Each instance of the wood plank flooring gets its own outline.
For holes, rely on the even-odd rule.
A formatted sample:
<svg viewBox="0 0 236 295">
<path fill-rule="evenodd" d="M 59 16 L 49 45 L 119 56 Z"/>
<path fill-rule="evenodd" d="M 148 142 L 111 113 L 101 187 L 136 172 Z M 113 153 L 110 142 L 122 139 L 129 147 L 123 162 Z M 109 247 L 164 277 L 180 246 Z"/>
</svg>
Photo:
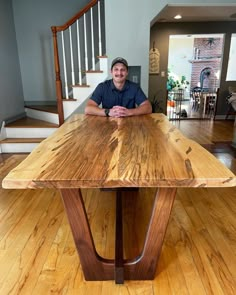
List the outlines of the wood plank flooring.
<svg viewBox="0 0 236 295">
<path fill-rule="evenodd" d="M 194 294 L 198 295 L 219 294 L 236 294 L 236 188 L 208 189 L 204 188 L 194 189 L 178 189 L 157 270 L 155 279 L 151 281 L 125 281 L 124 285 L 117 285 L 112 281 L 87 282 L 84 279 L 81 267 L 59 193 L 54 189 L 36 190 L 4 190 L 0 188 L 0 295 L 13 294 L 64 294 L 68 295 L 81 294 L 91 295 L 136 294 L 150 295 L 155 294 Z M 82 191 L 95 243 L 98 253 L 109 258 L 114 257 L 115 203 L 114 192 L 91 189 Z M 124 251 L 125 256 L 129 257 L 131 252 L 138 254 L 142 248 L 145 232 L 151 212 L 154 189 L 141 189 L 136 192 L 127 192 L 123 206 L 124 214 L 124 240 L 126 244 Z M 233 122 L 216 122 L 212 125 L 207 122 L 180 121 L 179 126 L 183 133 L 201 143 L 212 147 L 212 152 L 236 174 L 236 160 L 234 153 L 222 147 L 222 141 L 228 146 L 233 130 Z M 27 156 L 23 154 L 0 154 L 0 181 L 14 167 Z"/>
</svg>

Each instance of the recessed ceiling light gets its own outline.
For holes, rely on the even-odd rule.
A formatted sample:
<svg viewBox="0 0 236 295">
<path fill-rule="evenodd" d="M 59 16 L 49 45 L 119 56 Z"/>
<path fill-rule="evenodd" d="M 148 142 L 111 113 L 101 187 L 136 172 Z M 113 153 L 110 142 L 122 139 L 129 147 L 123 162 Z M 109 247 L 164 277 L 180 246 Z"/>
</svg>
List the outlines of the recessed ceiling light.
<svg viewBox="0 0 236 295">
<path fill-rule="evenodd" d="M 178 14 L 178 15 L 175 16 L 174 19 L 181 19 L 182 17 L 182 16 Z"/>
</svg>

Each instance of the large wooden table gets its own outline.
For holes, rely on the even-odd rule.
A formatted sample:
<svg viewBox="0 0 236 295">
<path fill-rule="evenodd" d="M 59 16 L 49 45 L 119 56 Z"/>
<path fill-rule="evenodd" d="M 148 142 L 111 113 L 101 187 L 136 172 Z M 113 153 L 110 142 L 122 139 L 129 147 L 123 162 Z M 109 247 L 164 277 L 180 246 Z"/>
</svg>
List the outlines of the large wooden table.
<svg viewBox="0 0 236 295">
<path fill-rule="evenodd" d="M 229 187 L 236 186 L 236 176 L 222 164 L 216 158 L 195 142 L 184 137 L 179 130 L 169 123 L 168 119 L 163 114 L 151 114 L 142 116 L 122 118 L 111 118 L 80 115 L 74 115 L 53 134 L 41 143 L 24 161 L 9 173 L 3 181 L 3 187 L 10 189 L 25 189 L 56 188 L 60 190 L 63 201 L 86 280 L 110 280 L 115 279 L 116 283 L 123 283 L 124 279 L 138 280 L 153 279 L 154 277 L 157 263 L 175 196 L 177 187 Z M 80 188 L 117 188 L 116 245 L 114 260 L 102 258 L 96 252 Z M 142 253 L 135 259 L 123 259 L 122 222 L 122 188 L 156 187 L 157 191 Z"/>
</svg>

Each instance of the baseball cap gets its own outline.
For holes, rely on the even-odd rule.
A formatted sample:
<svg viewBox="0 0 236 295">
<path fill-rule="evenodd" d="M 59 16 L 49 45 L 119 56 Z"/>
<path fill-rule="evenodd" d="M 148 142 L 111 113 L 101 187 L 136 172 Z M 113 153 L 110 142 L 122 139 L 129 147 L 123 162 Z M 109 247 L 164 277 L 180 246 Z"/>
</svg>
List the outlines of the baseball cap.
<svg viewBox="0 0 236 295">
<path fill-rule="evenodd" d="M 127 61 L 123 58 L 122 57 L 118 57 L 114 59 L 111 64 L 111 70 L 116 63 L 121 63 L 125 65 L 128 71 L 128 65 Z"/>
</svg>

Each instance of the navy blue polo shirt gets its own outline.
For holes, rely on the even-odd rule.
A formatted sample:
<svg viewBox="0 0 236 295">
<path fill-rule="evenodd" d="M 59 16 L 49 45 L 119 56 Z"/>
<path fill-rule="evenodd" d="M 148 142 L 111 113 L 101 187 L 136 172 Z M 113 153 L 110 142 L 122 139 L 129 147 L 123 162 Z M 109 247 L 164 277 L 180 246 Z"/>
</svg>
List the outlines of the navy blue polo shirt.
<svg viewBox="0 0 236 295">
<path fill-rule="evenodd" d="M 98 105 L 102 104 L 102 107 L 110 109 L 114 106 L 123 106 L 129 109 L 134 108 L 138 105 L 139 105 L 144 102 L 147 98 L 142 90 L 139 85 L 135 83 L 128 80 L 126 80 L 125 84 L 122 90 L 118 90 L 115 86 L 113 82 L 113 80 L 106 80 L 106 81 L 99 84 L 94 91 L 91 97 L 92 100 L 95 101 Z"/>
</svg>

